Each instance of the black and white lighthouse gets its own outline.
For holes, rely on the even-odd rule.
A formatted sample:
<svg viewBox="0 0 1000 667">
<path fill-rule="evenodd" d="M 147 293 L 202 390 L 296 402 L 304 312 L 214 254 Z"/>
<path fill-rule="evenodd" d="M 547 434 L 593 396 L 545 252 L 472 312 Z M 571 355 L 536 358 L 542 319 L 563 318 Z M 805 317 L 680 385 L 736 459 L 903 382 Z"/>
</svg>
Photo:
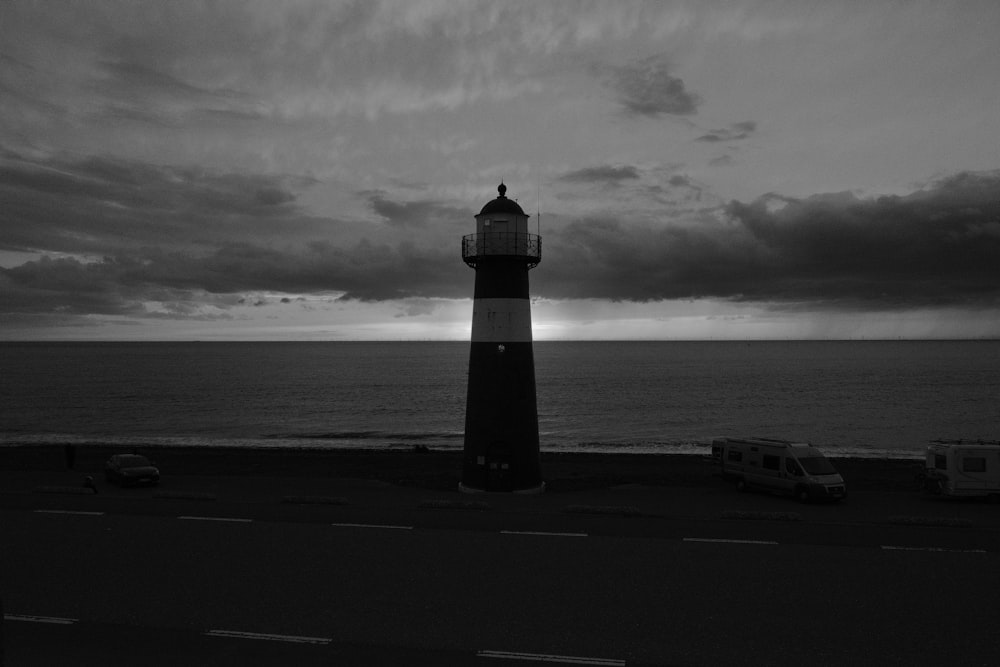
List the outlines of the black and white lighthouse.
<svg viewBox="0 0 1000 667">
<path fill-rule="evenodd" d="M 463 237 L 462 252 L 464 262 L 476 270 L 470 352 L 461 491 L 479 491 L 538 492 L 544 490 L 539 461 L 539 442 L 528 272 L 540 262 L 541 238 L 528 232 L 528 216 L 517 203 L 505 197 L 506 187 L 502 182 L 498 188 L 499 196 L 486 204 L 476 217 L 476 233 Z"/>
</svg>

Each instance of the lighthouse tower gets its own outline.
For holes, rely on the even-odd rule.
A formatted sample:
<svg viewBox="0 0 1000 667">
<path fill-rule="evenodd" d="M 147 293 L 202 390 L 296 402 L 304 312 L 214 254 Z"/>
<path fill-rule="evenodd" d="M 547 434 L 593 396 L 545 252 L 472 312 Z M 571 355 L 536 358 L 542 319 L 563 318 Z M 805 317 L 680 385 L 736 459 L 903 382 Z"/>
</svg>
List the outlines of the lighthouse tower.
<svg viewBox="0 0 1000 667">
<path fill-rule="evenodd" d="M 502 182 L 498 188 L 499 196 L 486 204 L 476 217 L 476 233 L 463 237 L 462 259 L 476 271 L 468 382 L 462 479 L 460 489 L 464 491 L 497 491 L 538 492 L 544 490 L 539 461 L 539 441 L 529 291 L 528 271 L 540 262 L 541 238 L 528 232 L 528 217 L 517 203 L 505 197 L 506 187 Z"/>
</svg>

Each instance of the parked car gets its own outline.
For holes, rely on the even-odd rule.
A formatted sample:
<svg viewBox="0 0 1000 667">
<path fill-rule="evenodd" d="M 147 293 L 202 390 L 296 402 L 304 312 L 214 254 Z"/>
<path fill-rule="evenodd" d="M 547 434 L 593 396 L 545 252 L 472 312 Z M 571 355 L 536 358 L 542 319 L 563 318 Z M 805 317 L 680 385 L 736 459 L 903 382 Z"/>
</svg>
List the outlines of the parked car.
<svg viewBox="0 0 1000 667">
<path fill-rule="evenodd" d="M 105 478 L 110 483 L 114 483 L 124 486 L 131 486 L 143 484 L 156 485 L 160 480 L 160 471 L 144 456 L 136 454 L 117 454 L 111 456 L 105 464 Z"/>
</svg>

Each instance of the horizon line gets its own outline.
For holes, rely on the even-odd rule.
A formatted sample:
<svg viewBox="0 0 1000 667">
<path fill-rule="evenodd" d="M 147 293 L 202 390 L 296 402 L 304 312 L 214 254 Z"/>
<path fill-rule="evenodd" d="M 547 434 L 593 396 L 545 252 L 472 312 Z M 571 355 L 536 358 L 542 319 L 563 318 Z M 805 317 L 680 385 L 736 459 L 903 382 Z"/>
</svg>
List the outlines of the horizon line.
<svg viewBox="0 0 1000 667">
<path fill-rule="evenodd" d="M 62 338 L 40 339 L 0 339 L 0 344 L 47 343 L 422 343 L 426 342 L 441 343 L 470 343 L 466 339 L 424 338 L 402 339 L 393 338 L 379 339 L 299 339 L 285 338 L 263 339 L 241 338 L 155 338 L 145 339 L 123 338 Z M 980 336 L 976 337 L 860 337 L 838 338 L 726 338 L 718 337 L 696 338 L 566 338 L 533 340 L 531 344 L 540 343 L 576 343 L 581 342 L 596 343 L 669 342 L 756 342 L 760 343 L 767 342 L 971 342 L 980 341 L 993 342 L 1000 341 L 1000 337 Z"/>
</svg>

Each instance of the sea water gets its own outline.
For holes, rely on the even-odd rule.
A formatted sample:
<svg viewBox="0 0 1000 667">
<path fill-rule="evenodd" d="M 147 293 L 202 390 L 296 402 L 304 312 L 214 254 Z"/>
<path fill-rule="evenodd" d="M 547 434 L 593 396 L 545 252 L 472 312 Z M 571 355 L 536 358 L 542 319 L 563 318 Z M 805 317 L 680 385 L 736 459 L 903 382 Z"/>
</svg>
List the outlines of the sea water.
<svg viewBox="0 0 1000 667">
<path fill-rule="evenodd" d="M 537 342 L 534 346 L 541 450 L 546 451 L 706 454 L 714 436 L 764 436 L 810 441 L 831 456 L 917 458 L 930 439 L 1000 439 L 1000 341 L 841 341 L 707 342 Z M 462 447 L 469 344 L 456 342 L 0 343 L 0 444 L 65 443 L 204 446 L 400 448 L 419 444 L 440 450 Z"/>
</svg>

